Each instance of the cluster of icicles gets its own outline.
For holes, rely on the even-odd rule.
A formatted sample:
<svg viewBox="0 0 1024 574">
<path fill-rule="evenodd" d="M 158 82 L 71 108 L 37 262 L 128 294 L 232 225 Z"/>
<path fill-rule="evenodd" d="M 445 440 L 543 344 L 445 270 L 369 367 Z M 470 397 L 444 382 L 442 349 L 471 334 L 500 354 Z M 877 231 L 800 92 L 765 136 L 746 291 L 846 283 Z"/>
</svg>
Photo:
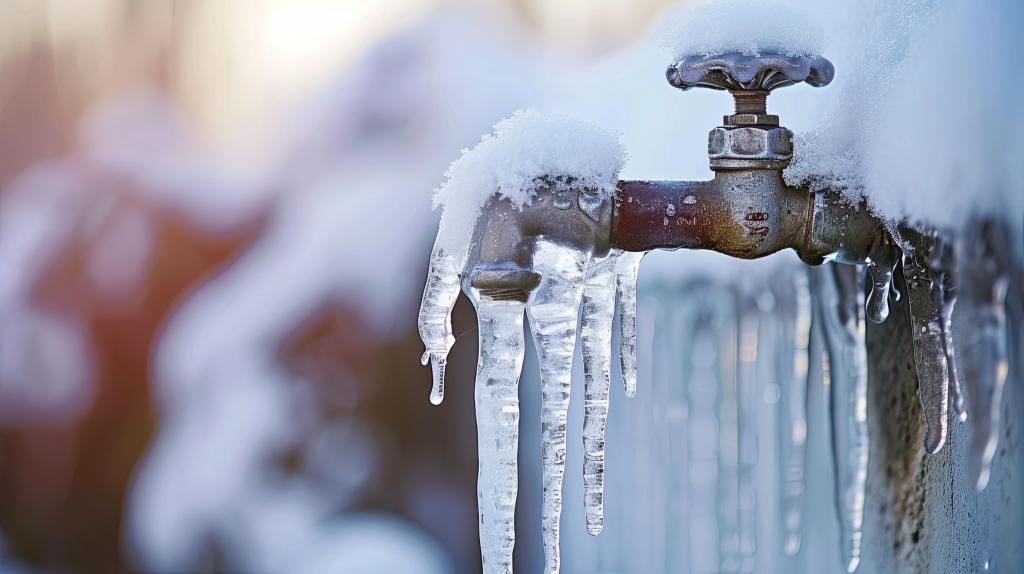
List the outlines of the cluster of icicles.
<svg viewBox="0 0 1024 574">
<path fill-rule="evenodd" d="M 636 279 L 642 254 L 614 251 L 597 260 L 587 252 L 541 241 L 534 256 L 534 268 L 543 278 L 526 303 L 513 298 L 483 296 L 467 283 L 464 289 L 477 310 L 479 333 L 479 353 L 475 388 L 479 454 L 478 501 L 481 547 L 485 572 L 512 572 L 514 521 L 518 479 L 517 461 L 519 422 L 518 384 L 524 357 L 523 315 L 525 309 L 538 354 L 541 375 L 542 471 L 543 477 L 542 532 L 546 573 L 559 571 L 559 522 L 562 506 L 561 490 L 566 458 L 567 425 L 573 357 L 579 331 L 584 361 L 584 490 L 587 531 L 596 536 L 602 529 L 605 431 L 611 382 L 613 312 L 618 308 L 621 371 L 627 398 L 636 394 Z M 463 281 L 464 261 L 434 249 L 419 318 L 419 327 L 426 349 L 421 362 L 432 364 L 433 380 L 430 401 L 437 405 L 443 400 L 445 361 L 455 340 L 449 317 Z"/>
<path fill-rule="evenodd" d="M 1000 399 L 1007 374 L 1007 343 L 1020 345 L 1020 333 L 1008 332 L 1005 307 L 1015 265 L 1006 228 L 987 222 L 970 227 L 954 266 L 950 248 L 931 237 L 927 248 L 905 249 L 892 260 L 857 266 L 829 264 L 808 273 L 790 273 L 785 289 L 764 289 L 775 294 L 770 322 L 751 319 L 765 314 L 736 313 L 734 382 L 729 391 L 711 388 L 718 424 L 724 424 L 722 404 L 733 405 L 732 424 L 752 420 L 758 406 L 757 373 L 768 368 L 778 385 L 779 499 L 785 553 L 794 555 L 800 548 L 806 450 L 808 366 L 812 359 L 811 324 L 825 347 L 824 376 L 828 376 L 837 506 L 845 567 L 852 573 L 860 562 L 868 457 L 866 320 L 885 321 L 889 302 L 903 296 L 893 285 L 893 268 L 902 262 L 913 330 L 920 399 L 926 419 L 926 451 L 936 453 L 946 441 L 950 406 L 960 421 L 967 417 L 953 355 L 952 316 L 955 301 L 960 300 L 957 321 L 969 326 L 960 338 L 960 359 L 974 421 L 968 471 L 977 489 L 984 488 L 997 441 Z M 442 403 L 446 360 L 454 341 L 450 311 L 463 288 L 475 306 L 479 325 L 479 353 L 475 388 L 479 454 L 478 503 L 484 572 L 511 573 L 515 537 L 514 520 L 518 481 L 519 379 L 524 357 L 524 311 L 537 349 L 542 384 L 542 533 L 546 573 L 559 571 L 559 524 L 572 364 L 579 329 L 584 366 L 584 498 L 587 531 L 595 536 L 603 528 L 604 438 L 611 379 L 613 315 L 618 314 L 621 370 L 627 398 L 635 396 L 637 380 L 636 279 L 643 254 L 613 251 L 600 259 L 577 249 L 540 241 L 532 264 L 543 279 L 525 303 L 514 297 L 483 296 L 465 280 L 472 266 L 435 245 L 419 317 L 419 329 L 426 348 L 421 361 L 433 367 L 432 404 Z M 718 526 L 723 554 L 728 539 L 734 552 L 714 566 L 721 571 L 749 571 L 753 558 L 752 523 L 740 511 L 735 520 Z M 742 468 L 749 441 L 737 430 L 732 472 L 738 509 L 753 475 Z M 689 310 L 704 317 L 690 322 L 707 332 L 688 341 L 715 340 L 722 326 L 706 298 Z M 717 369 L 695 351 L 688 371 Z M 670 335 L 659 330 L 653 339 L 656 353 Z M 761 334 L 764 350 L 749 347 Z M 719 458 L 718 481 L 728 478 Z M 721 376 L 704 377 L 720 387 Z"/>
</svg>

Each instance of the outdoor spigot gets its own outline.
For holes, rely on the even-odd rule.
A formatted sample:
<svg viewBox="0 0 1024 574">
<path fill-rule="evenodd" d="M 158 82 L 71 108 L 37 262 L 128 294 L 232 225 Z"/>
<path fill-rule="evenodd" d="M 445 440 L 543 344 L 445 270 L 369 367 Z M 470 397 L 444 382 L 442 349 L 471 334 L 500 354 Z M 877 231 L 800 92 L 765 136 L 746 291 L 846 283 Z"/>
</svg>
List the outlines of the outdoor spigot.
<svg viewBox="0 0 1024 574">
<path fill-rule="evenodd" d="M 834 68 L 828 60 L 819 56 L 809 56 L 768 53 L 753 55 L 736 52 L 714 55 L 689 55 L 681 58 L 668 67 L 666 75 L 670 84 L 684 91 L 696 87 L 730 91 L 734 99 L 736 113 L 723 117 L 723 126 L 711 130 L 708 149 L 712 169 L 783 169 L 792 157 L 792 132 L 780 126 L 778 116 L 768 114 L 766 107 L 767 96 L 775 89 L 804 82 L 817 88 L 829 84 L 834 76 Z"/>
<path fill-rule="evenodd" d="M 612 222 L 612 246 L 629 251 L 643 251 L 655 248 L 680 248 L 707 249 L 746 259 L 758 258 L 792 247 L 809 263 L 820 263 L 838 247 L 830 242 L 816 245 L 811 234 L 815 212 L 815 196 L 807 190 L 786 186 L 781 175 L 793 155 L 792 132 L 779 125 L 779 117 L 767 114 L 766 99 L 773 89 L 805 82 L 813 86 L 827 86 L 834 74 L 832 63 L 821 57 L 767 53 L 756 55 L 733 53 L 684 56 L 669 66 L 666 75 L 670 84 L 682 90 L 700 87 L 729 91 L 735 99 L 735 113 L 724 117 L 723 124 L 709 133 L 708 152 L 714 179 L 707 182 L 620 182 Z"/>
</svg>

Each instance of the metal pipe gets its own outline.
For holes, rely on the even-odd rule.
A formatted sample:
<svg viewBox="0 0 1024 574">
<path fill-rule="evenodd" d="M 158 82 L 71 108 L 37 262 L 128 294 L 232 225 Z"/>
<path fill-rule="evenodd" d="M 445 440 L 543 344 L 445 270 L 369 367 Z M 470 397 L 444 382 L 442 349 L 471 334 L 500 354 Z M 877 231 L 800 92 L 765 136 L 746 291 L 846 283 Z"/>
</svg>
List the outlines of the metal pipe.
<svg viewBox="0 0 1024 574">
<path fill-rule="evenodd" d="M 752 259 L 766 256 L 787 248 L 794 249 L 805 263 L 816 265 L 830 259 L 857 264 L 878 258 L 879 246 L 892 245 L 884 221 L 872 214 L 864 202 L 853 204 L 839 191 L 813 193 L 807 190 L 784 185 L 781 170 L 772 169 L 717 170 L 714 180 L 701 182 L 679 181 L 619 181 L 611 221 L 611 247 L 627 251 L 647 251 L 653 249 L 707 249 L 743 259 Z"/>
<path fill-rule="evenodd" d="M 785 186 L 779 170 L 767 169 L 719 171 L 713 180 L 704 182 L 673 182 L 621 181 L 618 187 L 612 218 L 611 241 L 612 247 L 628 251 L 645 251 L 658 248 L 708 249 L 743 259 L 762 257 L 786 248 L 797 248 L 804 245 L 810 219 L 813 196 L 803 191 Z"/>
</svg>

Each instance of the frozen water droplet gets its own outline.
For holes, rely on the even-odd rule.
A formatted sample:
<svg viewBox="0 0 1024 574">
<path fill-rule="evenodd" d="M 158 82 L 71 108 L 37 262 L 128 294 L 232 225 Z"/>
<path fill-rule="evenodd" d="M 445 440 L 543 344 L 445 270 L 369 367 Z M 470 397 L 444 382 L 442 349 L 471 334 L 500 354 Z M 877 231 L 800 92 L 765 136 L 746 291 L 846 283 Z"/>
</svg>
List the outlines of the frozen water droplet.
<svg viewBox="0 0 1024 574">
<path fill-rule="evenodd" d="M 697 203 L 697 198 L 693 195 L 689 195 L 684 198 L 683 203 L 687 205 L 692 205 Z"/>
<path fill-rule="evenodd" d="M 666 215 L 670 217 L 672 217 L 676 215 L 677 211 L 676 212 L 676 207 L 673 203 L 669 203 L 666 208 Z"/>
<path fill-rule="evenodd" d="M 419 333 L 426 349 L 420 360 L 424 366 L 429 362 L 432 368 L 432 386 L 429 401 L 436 406 L 443 401 L 446 358 L 455 341 L 451 324 L 451 312 L 460 291 L 460 277 L 464 261 L 446 253 L 443 249 L 435 247 L 431 255 L 427 281 L 421 303 L 418 324 Z"/>
</svg>

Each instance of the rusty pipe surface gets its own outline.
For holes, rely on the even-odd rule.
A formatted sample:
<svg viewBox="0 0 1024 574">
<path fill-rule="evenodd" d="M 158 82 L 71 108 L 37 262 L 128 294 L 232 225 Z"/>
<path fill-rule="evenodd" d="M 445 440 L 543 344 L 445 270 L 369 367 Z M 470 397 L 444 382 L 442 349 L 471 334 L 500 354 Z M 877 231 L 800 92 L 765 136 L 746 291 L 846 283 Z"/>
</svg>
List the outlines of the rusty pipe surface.
<svg viewBox="0 0 1024 574">
<path fill-rule="evenodd" d="M 805 262 L 815 265 L 833 257 L 846 263 L 862 263 L 869 259 L 872 245 L 882 242 L 879 236 L 887 233 L 884 223 L 867 209 L 866 204 L 849 202 L 839 191 L 816 193 L 785 185 L 780 170 L 774 169 L 719 170 L 711 181 L 619 181 L 611 222 L 611 247 L 628 251 L 645 251 L 653 249 L 707 249 L 743 259 L 759 258 L 787 248 L 793 248 Z"/>
<path fill-rule="evenodd" d="M 802 245 L 808 228 L 812 195 L 784 185 L 780 170 L 768 169 L 741 170 L 719 171 L 713 180 L 702 182 L 672 182 L 622 181 L 618 186 L 612 218 L 611 241 L 613 247 L 628 251 L 645 251 L 657 248 L 709 249 L 740 258 L 751 259 L 765 256 L 783 249 Z"/>
</svg>

